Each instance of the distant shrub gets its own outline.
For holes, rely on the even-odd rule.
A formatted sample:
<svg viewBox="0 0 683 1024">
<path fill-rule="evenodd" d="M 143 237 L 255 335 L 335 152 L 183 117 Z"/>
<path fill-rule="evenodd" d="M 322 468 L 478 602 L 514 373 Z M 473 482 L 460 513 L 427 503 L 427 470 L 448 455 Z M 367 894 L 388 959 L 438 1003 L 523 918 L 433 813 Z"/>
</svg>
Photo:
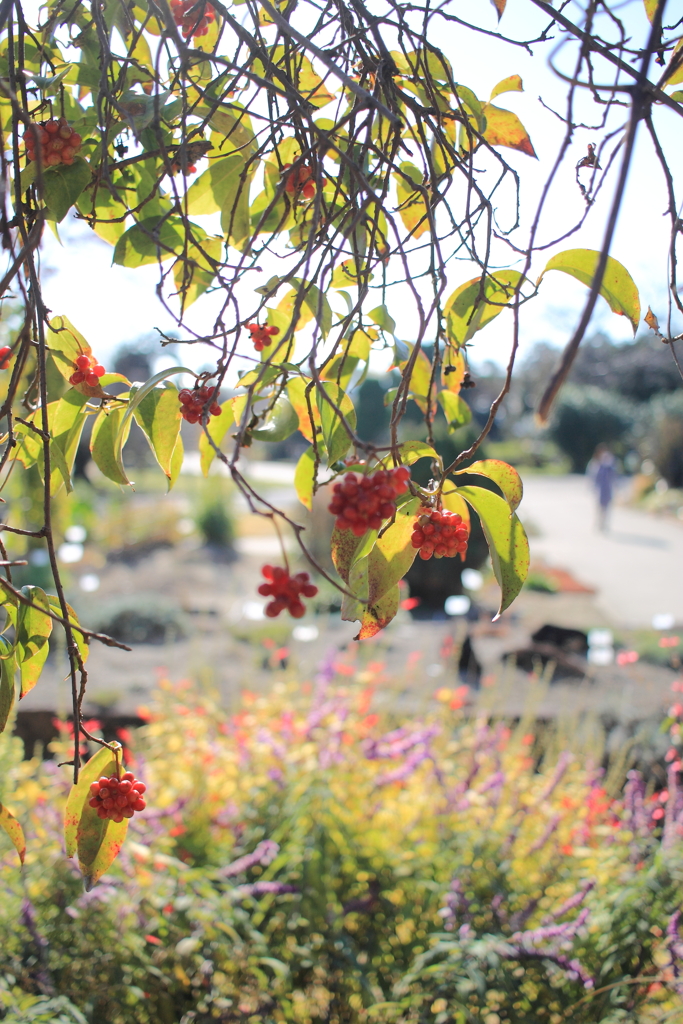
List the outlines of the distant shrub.
<svg viewBox="0 0 683 1024">
<path fill-rule="evenodd" d="M 661 396 L 651 402 L 652 427 L 650 433 L 651 456 L 657 468 L 670 487 L 679 488 L 683 487 L 683 389 L 669 395 Z"/>
<path fill-rule="evenodd" d="M 225 500 L 218 497 L 201 508 L 196 517 L 196 524 L 206 544 L 227 548 L 233 545 L 235 533 L 233 521 L 226 506 Z"/>
<path fill-rule="evenodd" d="M 576 741 L 573 756 L 544 746 L 524 722 L 513 732 L 502 722 L 462 718 L 463 690 L 441 687 L 426 719 L 392 723 L 371 712 L 372 689 L 383 666 L 362 667 L 356 675 L 344 657 L 323 669 L 310 695 L 280 683 L 268 698 L 245 693 L 242 709 L 229 715 L 199 688 L 163 682 L 157 705 L 140 711 L 149 723 L 136 737 L 136 773 L 148 783 L 148 810 L 132 820 L 127 841 L 111 872 L 87 895 L 76 869 L 62 857 L 59 810 L 68 789 L 67 768 L 1 759 L 6 800 L 24 823 L 29 841 L 23 884 L 13 851 L 2 862 L 5 893 L 0 904 L 0 974 L 14 992 L 65 997 L 93 1024 L 209 1024 L 214 1021 L 277 1024 L 404 1022 L 412 1024 L 536 1024 L 674 1021 L 683 1008 L 676 991 L 681 946 L 675 935 L 683 874 L 680 841 L 683 798 L 672 773 L 666 818 L 659 797 L 649 799 L 638 777 L 630 778 L 623 797 L 609 789 L 590 752 Z M 344 688 L 334 685 L 336 670 L 344 674 Z"/>
<path fill-rule="evenodd" d="M 157 594 L 141 594 L 126 595 L 103 604 L 93 612 L 97 629 L 124 643 L 140 643 L 155 644 L 174 643 L 184 638 L 187 634 L 187 623 L 180 609 Z"/>
<path fill-rule="evenodd" d="M 599 443 L 614 444 L 622 441 L 633 424 L 633 414 L 628 403 L 624 398 L 592 386 L 577 387 L 568 385 L 561 393 L 550 430 L 553 440 L 570 460 L 572 472 L 583 474 Z"/>
</svg>

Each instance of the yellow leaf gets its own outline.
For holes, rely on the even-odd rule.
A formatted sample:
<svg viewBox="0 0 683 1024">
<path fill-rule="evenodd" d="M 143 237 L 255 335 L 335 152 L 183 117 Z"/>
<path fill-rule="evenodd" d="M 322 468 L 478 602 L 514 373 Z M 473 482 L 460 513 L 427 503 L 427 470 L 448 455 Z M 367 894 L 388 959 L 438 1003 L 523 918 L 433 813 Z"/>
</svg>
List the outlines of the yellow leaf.
<svg viewBox="0 0 683 1024">
<path fill-rule="evenodd" d="M 522 80 L 520 76 L 515 74 L 507 77 L 499 82 L 493 89 L 490 96 L 490 100 L 492 100 L 497 96 L 505 92 L 514 91 L 523 91 Z"/>
<path fill-rule="evenodd" d="M 8 836 L 16 849 L 22 864 L 23 864 L 26 850 L 26 844 L 22 827 L 13 815 L 9 812 L 7 808 L 0 804 L 0 826 Z"/>
<path fill-rule="evenodd" d="M 627 317 L 631 323 L 635 334 L 639 324 L 641 307 L 638 290 L 630 274 L 622 264 L 612 257 L 608 257 L 599 295 L 605 298 L 613 312 Z M 574 249 L 562 252 L 551 258 L 539 278 L 539 283 L 546 272 L 550 270 L 559 270 L 580 281 L 590 288 L 596 271 L 600 256 L 598 251 L 586 249 Z"/>
</svg>

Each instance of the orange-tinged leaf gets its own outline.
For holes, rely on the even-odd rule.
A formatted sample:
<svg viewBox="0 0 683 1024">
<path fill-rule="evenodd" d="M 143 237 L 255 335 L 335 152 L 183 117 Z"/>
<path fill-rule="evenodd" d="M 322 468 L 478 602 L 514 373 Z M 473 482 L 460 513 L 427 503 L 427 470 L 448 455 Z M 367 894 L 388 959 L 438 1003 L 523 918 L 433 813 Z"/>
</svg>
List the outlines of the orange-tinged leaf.
<svg viewBox="0 0 683 1024">
<path fill-rule="evenodd" d="M 613 312 L 627 317 L 631 323 L 635 334 L 639 324 L 641 308 L 638 289 L 630 274 L 622 264 L 612 257 L 608 257 L 600 290 L 600 294 L 605 298 Z M 596 271 L 600 255 L 598 251 L 587 249 L 571 249 L 557 254 L 549 261 L 539 279 L 539 283 L 546 272 L 550 270 L 559 270 L 582 282 L 590 288 Z"/>
<path fill-rule="evenodd" d="M 81 829 L 79 827 L 78 840 L 79 866 L 83 874 L 85 888 L 88 892 L 109 868 L 120 852 L 126 837 L 129 821 L 126 817 L 119 824 L 110 820 L 105 820 L 101 836 L 96 846 L 91 840 L 89 827 L 84 816 Z M 101 823 L 102 819 L 97 818 Z"/>
<path fill-rule="evenodd" d="M 658 318 L 652 311 L 649 305 L 648 309 L 644 317 L 644 321 L 646 324 L 653 332 L 661 337 Z"/>
<path fill-rule="evenodd" d="M 476 462 L 465 469 L 454 472 L 454 476 L 469 474 L 481 475 L 493 481 L 500 489 L 510 508 L 511 513 L 516 511 L 523 497 L 523 486 L 521 477 L 515 468 L 500 460 L 490 459 Z"/>
<path fill-rule="evenodd" d="M 410 372 L 409 385 L 410 396 L 414 399 L 423 413 L 427 412 L 428 397 L 430 393 L 430 384 L 432 380 L 432 364 L 424 351 L 420 349 Z M 399 363 L 399 368 L 404 376 L 411 358 L 409 358 Z M 434 384 L 431 385 L 432 402 L 435 390 Z M 412 355 L 413 346 L 409 346 Z"/>
<path fill-rule="evenodd" d="M 397 514 L 395 521 L 377 541 L 368 556 L 368 605 L 373 607 L 403 578 L 410 568 L 417 554 L 417 549 L 412 546 L 411 537 L 418 516 Z"/>
<path fill-rule="evenodd" d="M 64 825 L 66 856 L 73 857 L 77 852 L 77 834 L 80 821 L 85 808 L 92 809 L 88 808 L 88 801 L 90 797 L 90 785 L 101 776 L 109 776 L 116 770 L 116 762 L 114 754 L 110 749 L 103 747 L 81 768 L 78 784 L 71 789 L 66 803 Z"/>
<path fill-rule="evenodd" d="M 505 10 L 507 0 L 491 0 L 497 12 L 499 21 Z"/>
<path fill-rule="evenodd" d="M 486 119 L 486 128 L 483 134 L 484 139 L 492 146 L 502 146 L 514 149 L 536 158 L 536 154 L 528 134 L 521 121 L 514 112 L 488 104 L 484 104 L 483 112 Z"/>
<path fill-rule="evenodd" d="M 490 100 L 503 93 L 511 91 L 523 91 L 523 86 L 521 77 L 516 74 L 508 77 L 500 81 L 493 89 L 490 96 Z"/>
<path fill-rule="evenodd" d="M 390 623 L 398 611 L 400 596 L 399 585 L 395 584 L 375 605 L 369 605 L 364 612 L 359 633 L 354 639 L 359 640 L 368 639 L 376 635 Z"/>
<path fill-rule="evenodd" d="M 23 865 L 26 849 L 26 844 L 22 826 L 8 810 L 7 808 L 0 804 L 0 826 L 8 836 L 17 851 L 20 860 Z"/>
<path fill-rule="evenodd" d="M 683 60 L 681 60 L 683 53 L 683 40 L 676 45 L 670 60 L 668 67 L 671 69 L 668 74 L 665 84 L 669 86 L 683 82 Z"/>
<path fill-rule="evenodd" d="M 501 589 L 501 599 L 496 618 L 508 607 L 519 593 L 527 577 L 529 565 L 529 546 L 524 528 L 515 513 L 510 514 L 509 506 L 505 500 L 493 492 L 479 487 L 467 485 L 459 488 L 459 493 L 477 512 L 488 544 L 494 573 Z"/>
<path fill-rule="evenodd" d="M 312 444 L 314 439 L 314 430 L 320 444 L 322 441 L 322 427 L 321 418 L 316 399 L 315 387 L 311 387 L 307 392 L 308 382 L 298 376 L 289 380 L 287 384 L 287 395 L 299 418 L 299 429 L 305 438 Z"/>
<path fill-rule="evenodd" d="M 652 23 L 654 16 L 656 12 L 659 0 L 644 0 L 645 11 L 649 21 Z"/>
</svg>

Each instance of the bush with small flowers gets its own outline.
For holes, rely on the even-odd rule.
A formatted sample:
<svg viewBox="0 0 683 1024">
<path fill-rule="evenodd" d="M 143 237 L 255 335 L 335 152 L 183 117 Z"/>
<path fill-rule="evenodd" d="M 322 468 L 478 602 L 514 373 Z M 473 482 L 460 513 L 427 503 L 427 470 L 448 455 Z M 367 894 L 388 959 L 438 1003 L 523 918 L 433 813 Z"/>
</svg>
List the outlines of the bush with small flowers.
<svg viewBox="0 0 683 1024">
<path fill-rule="evenodd" d="M 124 818 L 132 818 L 134 813 L 144 810 L 146 805 L 143 795 L 146 790 L 145 784 L 137 780 L 132 772 L 125 772 L 120 779 L 115 775 L 108 778 L 104 776 L 91 784 L 89 805 L 97 810 L 98 816 L 103 819 L 109 819 L 118 823 L 122 822 Z"/>
<path fill-rule="evenodd" d="M 75 369 L 68 380 L 71 385 L 86 384 L 91 387 L 95 387 L 99 385 L 100 379 L 106 372 L 104 366 L 98 363 L 94 356 L 90 356 L 84 353 L 75 358 Z"/>
<path fill-rule="evenodd" d="M 454 557 L 459 553 L 464 561 L 470 532 L 459 514 L 445 510 L 433 509 L 426 509 L 419 518 L 411 537 L 412 547 L 419 549 L 420 558 L 426 560 L 432 557 Z"/>
<path fill-rule="evenodd" d="M 383 521 L 391 517 L 396 510 L 395 499 L 407 491 L 411 472 L 405 467 L 399 467 L 391 470 L 381 470 L 366 476 L 360 476 L 352 472 L 345 475 L 344 480 L 334 485 L 333 497 L 328 510 L 337 516 L 336 525 L 339 530 L 351 529 L 355 536 L 361 537 L 368 529 L 379 529 Z"/>
<path fill-rule="evenodd" d="M 264 325 L 262 326 L 257 323 L 248 323 L 247 328 L 251 333 L 251 341 L 253 342 L 255 350 L 260 352 L 266 347 L 270 346 L 273 337 L 279 333 L 279 328 L 275 326 Z"/>
<path fill-rule="evenodd" d="M 23 134 L 27 157 L 34 162 L 39 151 L 43 165 L 48 167 L 63 164 L 67 166 L 71 165 L 82 144 L 82 137 L 69 126 L 67 121 L 63 116 L 58 119 L 52 118 L 46 121 L 29 124 Z"/>
<path fill-rule="evenodd" d="M 312 599 L 318 592 L 318 588 L 310 582 L 309 573 L 301 572 L 291 577 L 288 569 L 266 565 L 262 569 L 262 574 L 268 582 L 260 585 L 258 589 L 259 594 L 274 598 L 266 605 L 265 614 L 269 617 L 277 617 L 284 609 L 288 610 L 290 615 L 295 618 L 301 618 L 305 613 L 305 607 L 301 599 L 302 596 Z"/>
<path fill-rule="evenodd" d="M 179 400 L 181 404 L 181 415 L 188 423 L 196 423 L 201 421 L 207 403 L 211 402 L 208 410 L 209 416 L 217 416 L 221 414 L 221 406 L 214 400 L 217 396 L 217 387 L 200 386 L 192 390 L 184 389 L 179 392 Z"/>
<path fill-rule="evenodd" d="M 181 30 L 184 38 L 205 36 L 208 32 L 209 24 L 215 20 L 215 12 L 211 4 L 200 0 L 170 0 L 171 9 L 175 23 Z"/>
<path fill-rule="evenodd" d="M 286 178 L 285 190 L 287 194 L 294 195 L 300 194 L 306 199 L 312 199 L 315 194 L 316 188 L 315 182 L 311 180 L 312 174 L 312 168 L 306 163 L 295 168 L 289 172 Z M 284 164 L 284 170 L 290 168 L 292 164 Z"/>
</svg>

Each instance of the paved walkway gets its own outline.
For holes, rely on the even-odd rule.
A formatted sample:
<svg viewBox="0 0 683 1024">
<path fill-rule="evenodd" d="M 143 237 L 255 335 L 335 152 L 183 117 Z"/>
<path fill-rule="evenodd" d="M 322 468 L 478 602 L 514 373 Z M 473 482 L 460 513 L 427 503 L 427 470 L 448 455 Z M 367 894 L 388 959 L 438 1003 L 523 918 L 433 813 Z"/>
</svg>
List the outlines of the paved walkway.
<svg viewBox="0 0 683 1024">
<path fill-rule="evenodd" d="M 519 511 L 522 520 L 529 528 L 532 559 L 542 560 L 555 567 L 568 569 L 579 581 L 596 588 L 596 603 L 615 625 L 631 628 L 651 627 L 654 615 L 673 614 L 677 625 L 683 625 L 683 525 L 672 519 L 652 515 L 617 505 L 612 510 L 608 531 L 602 534 L 596 526 L 596 503 L 589 479 L 577 475 L 558 477 L 527 475 L 524 479 L 524 498 Z"/>
</svg>

